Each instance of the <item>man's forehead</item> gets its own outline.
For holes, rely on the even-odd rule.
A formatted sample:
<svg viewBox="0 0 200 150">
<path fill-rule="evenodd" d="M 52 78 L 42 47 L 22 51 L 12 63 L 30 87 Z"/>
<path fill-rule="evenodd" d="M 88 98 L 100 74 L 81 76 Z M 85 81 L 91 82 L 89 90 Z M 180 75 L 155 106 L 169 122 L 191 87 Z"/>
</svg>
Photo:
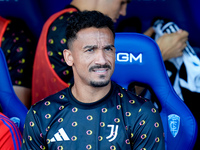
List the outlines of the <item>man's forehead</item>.
<svg viewBox="0 0 200 150">
<path fill-rule="evenodd" d="M 113 37 L 112 31 L 108 28 L 107 27 L 105 28 L 99 28 L 89 27 L 91 28 L 86 28 L 81 30 L 77 33 L 77 37 L 79 38 L 83 38 L 95 36 L 96 37 Z"/>
<path fill-rule="evenodd" d="M 100 48 L 101 46 L 101 48 L 106 46 L 107 45 L 113 45 L 114 43 L 114 38 L 112 32 L 107 28 L 99 28 L 101 29 L 95 28 L 86 28 L 81 30 L 77 33 L 77 37 L 75 41 L 73 42 L 78 43 L 82 45 L 81 47 L 95 46 Z"/>
</svg>

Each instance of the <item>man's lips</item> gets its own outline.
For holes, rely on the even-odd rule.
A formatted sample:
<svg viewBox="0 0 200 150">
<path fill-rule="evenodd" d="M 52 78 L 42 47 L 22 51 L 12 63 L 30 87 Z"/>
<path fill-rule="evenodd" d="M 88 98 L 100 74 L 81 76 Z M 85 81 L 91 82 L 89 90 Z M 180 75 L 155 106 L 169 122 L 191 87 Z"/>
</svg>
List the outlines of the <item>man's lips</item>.
<svg viewBox="0 0 200 150">
<path fill-rule="evenodd" d="M 93 71 L 97 73 L 104 73 L 109 69 L 94 69 Z"/>
<path fill-rule="evenodd" d="M 94 66 L 90 67 L 89 71 L 91 72 L 104 73 L 108 71 L 110 68 L 111 70 L 111 66 L 109 65 L 97 65 L 99 66 Z"/>
</svg>

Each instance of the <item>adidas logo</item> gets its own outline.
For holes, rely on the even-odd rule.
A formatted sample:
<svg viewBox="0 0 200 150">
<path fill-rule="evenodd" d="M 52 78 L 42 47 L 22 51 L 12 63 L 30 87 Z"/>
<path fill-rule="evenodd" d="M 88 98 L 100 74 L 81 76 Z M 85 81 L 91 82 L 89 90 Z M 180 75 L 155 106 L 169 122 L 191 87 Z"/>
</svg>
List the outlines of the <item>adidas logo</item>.
<svg viewBox="0 0 200 150">
<path fill-rule="evenodd" d="M 50 141 L 52 142 L 61 141 L 69 141 L 70 140 L 68 136 L 64 130 L 63 128 L 59 129 L 57 133 L 53 135 L 55 136 L 53 138 L 52 137 Z"/>
</svg>

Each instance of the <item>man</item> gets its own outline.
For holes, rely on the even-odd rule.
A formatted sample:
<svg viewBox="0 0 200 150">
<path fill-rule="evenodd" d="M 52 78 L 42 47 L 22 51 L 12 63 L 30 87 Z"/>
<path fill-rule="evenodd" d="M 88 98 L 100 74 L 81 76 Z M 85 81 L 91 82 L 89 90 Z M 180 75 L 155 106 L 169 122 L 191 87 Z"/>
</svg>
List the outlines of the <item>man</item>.
<svg viewBox="0 0 200 150">
<path fill-rule="evenodd" d="M 72 0 L 71 4 L 64 9 L 50 17 L 43 27 L 42 33 L 40 37 L 36 52 L 35 60 L 34 64 L 32 88 L 32 104 L 36 103 L 43 98 L 55 93 L 67 87 L 73 83 L 73 73 L 71 67 L 65 65 L 62 54 L 63 49 L 66 49 L 65 27 L 68 21 L 69 17 L 78 11 L 89 10 L 96 10 L 101 12 L 111 17 L 114 22 L 116 22 L 120 15 L 125 16 L 126 12 L 127 3 L 131 0 L 109 0 L 111 1 L 103 0 Z M 45 75 L 48 74 L 48 76 Z"/>
<path fill-rule="evenodd" d="M 64 60 L 62 54 L 63 49 L 67 49 L 66 43 L 65 32 L 65 26 L 68 22 L 69 17 L 73 15 L 76 11 L 90 10 L 94 10 L 99 11 L 108 16 L 115 22 L 116 22 L 120 15 L 125 17 L 126 13 L 127 4 L 131 1 L 129 0 L 72 0 L 72 2 L 64 9 L 56 13 L 49 18 L 45 24 L 42 31 L 38 44 L 35 58 L 34 62 L 32 86 L 32 104 L 33 104 L 44 98 L 61 90 L 67 87 L 73 83 L 73 75 L 72 68 L 66 65 Z M 185 42 L 181 37 L 187 37 L 188 34 L 184 32 L 177 34 L 166 35 L 158 40 L 158 44 L 160 47 L 163 54 L 163 58 L 173 57 L 173 55 L 181 55 L 180 49 Z M 144 33 L 148 35 L 153 34 L 151 29 Z M 175 41 L 177 42 L 170 42 Z"/>
<path fill-rule="evenodd" d="M 74 83 L 68 88 L 48 97 L 34 105 L 30 110 L 27 116 L 24 131 L 22 149 L 66 149 L 64 150 L 87 149 L 103 150 L 106 149 L 113 150 L 121 149 L 122 150 L 145 149 L 165 150 L 163 127 L 159 114 L 150 101 L 140 98 L 129 92 L 110 80 L 115 67 L 115 55 L 113 21 L 110 18 L 97 11 L 84 11 L 76 14 L 69 19 L 66 31 L 68 49 L 65 49 L 63 53 L 67 65 L 72 67 L 74 75 Z"/>
</svg>

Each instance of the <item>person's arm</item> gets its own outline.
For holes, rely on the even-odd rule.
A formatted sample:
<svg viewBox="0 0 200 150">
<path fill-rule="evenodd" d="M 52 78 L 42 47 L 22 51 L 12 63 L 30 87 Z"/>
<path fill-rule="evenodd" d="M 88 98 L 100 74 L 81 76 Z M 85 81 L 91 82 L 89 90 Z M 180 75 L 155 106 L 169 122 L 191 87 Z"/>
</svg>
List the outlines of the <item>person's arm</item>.
<svg viewBox="0 0 200 150">
<path fill-rule="evenodd" d="M 18 128 L 15 124 L 14 122 L 13 122 L 7 117 L 1 113 L 0 114 L 0 149 L 3 150 L 19 150 L 21 149 L 22 137 L 22 136 Z"/>
<path fill-rule="evenodd" d="M 28 113 L 26 117 L 25 126 L 23 134 L 23 139 L 22 148 L 21 148 L 22 150 L 35 149 L 41 149 L 41 146 L 43 149 L 45 144 L 43 142 L 44 138 L 43 140 L 41 130 L 40 124 L 41 125 L 38 118 L 36 113 L 38 113 L 32 109 L 32 106 Z"/>
<path fill-rule="evenodd" d="M 175 58 L 181 56 L 182 56 L 183 52 L 182 52 L 183 50 L 186 46 L 186 42 L 188 39 L 188 37 L 189 33 L 187 31 L 183 30 L 179 30 L 178 32 L 169 34 L 165 34 L 162 36 L 156 41 L 159 47 L 162 54 L 163 59 L 164 61 L 169 59 L 171 58 Z M 151 37 L 154 32 L 154 29 L 151 27 L 146 31 L 145 30 L 144 34 Z"/>
<path fill-rule="evenodd" d="M 179 30 L 178 32 L 169 34 L 165 34 L 162 36 L 156 41 L 161 51 L 164 62 L 165 60 L 169 60 L 171 58 L 175 58 L 181 56 L 182 56 L 183 52 L 183 49 L 187 46 L 186 42 L 188 39 L 188 32 L 187 32 L 183 30 Z"/>
<path fill-rule="evenodd" d="M 145 102 L 139 110 L 137 116 L 135 125 L 134 125 L 132 130 L 133 136 L 131 140 L 132 140 L 133 144 L 133 150 L 139 150 L 143 149 L 150 150 L 156 149 L 154 150 L 164 150 L 165 148 L 164 131 L 162 123 L 161 118 L 157 109 L 156 110 L 152 103 L 148 101 L 149 102 Z"/>
<path fill-rule="evenodd" d="M 186 46 L 186 42 L 188 39 L 188 35 L 189 35 L 187 31 L 183 30 L 179 30 L 178 32 L 169 34 L 165 34 L 162 36 L 156 41 L 160 49 L 163 59 L 163 61 L 170 60 L 168 59 L 175 58 L 183 55 L 183 50 Z M 148 36 L 151 37 L 155 31 L 154 31 L 153 27 L 151 27 L 147 29 L 143 34 Z M 136 86 L 135 87 L 135 91 L 137 95 L 140 95 L 145 88 L 144 87 Z"/>
</svg>

